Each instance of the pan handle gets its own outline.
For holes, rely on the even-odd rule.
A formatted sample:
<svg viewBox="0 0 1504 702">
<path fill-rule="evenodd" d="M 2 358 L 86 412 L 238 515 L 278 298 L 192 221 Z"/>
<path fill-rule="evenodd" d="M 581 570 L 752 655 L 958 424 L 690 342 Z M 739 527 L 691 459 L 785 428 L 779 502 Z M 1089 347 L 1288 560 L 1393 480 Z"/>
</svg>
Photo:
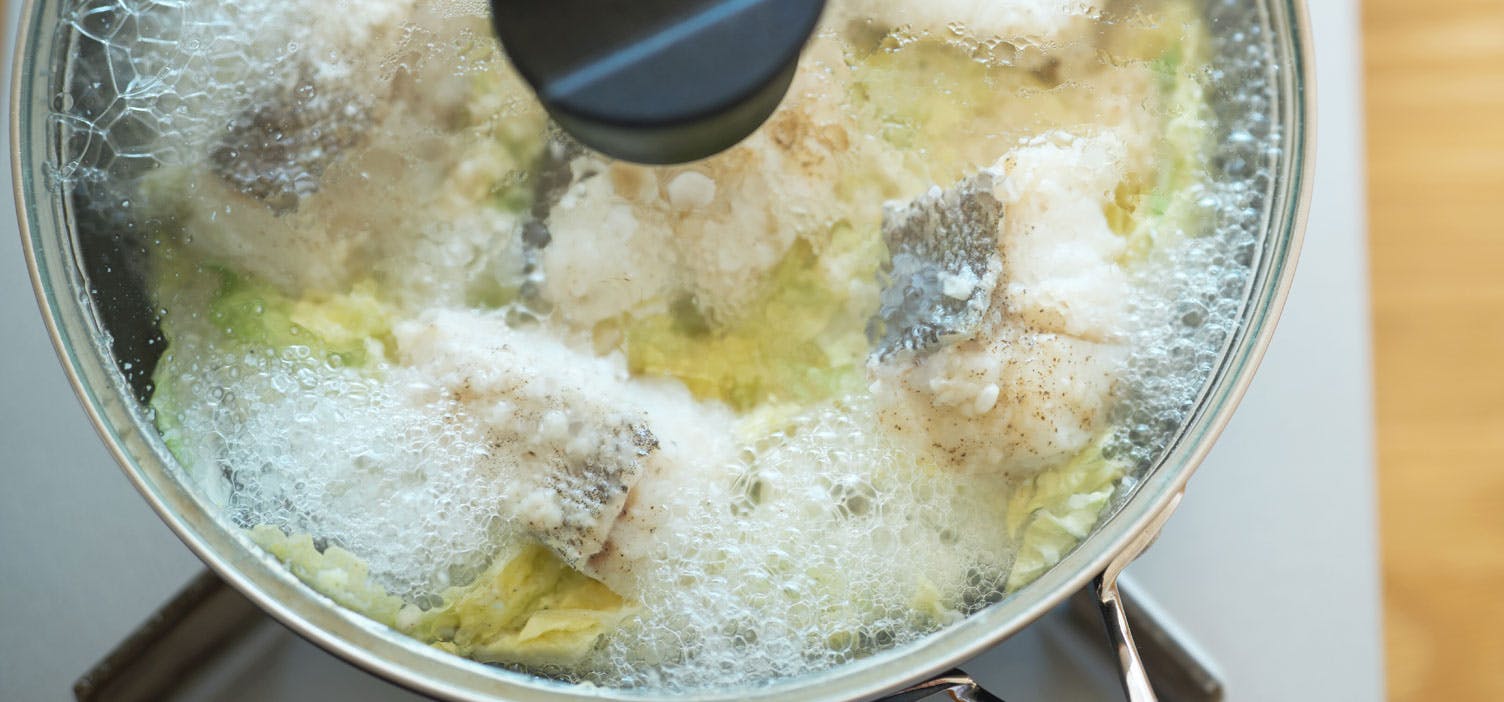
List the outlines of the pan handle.
<svg viewBox="0 0 1504 702">
<path fill-rule="evenodd" d="M 881 698 L 878 702 L 917 702 L 933 698 L 937 700 L 950 700 L 956 702 L 1004 702 L 979 686 L 969 675 L 958 669 L 952 669 L 925 682 Z"/>
<path fill-rule="evenodd" d="M 1120 679 L 1128 702 L 1159 702 L 1134 640 L 1117 580 L 1125 568 L 1136 559 L 1156 540 L 1164 525 L 1178 506 L 1184 491 L 1175 493 L 1165 505 L 1093 581 L 1093 589 L 1108 635 L 1119 665 Z"/>
<path fill-rule="evenodd" d="M 1121 682 L 1129 702 L 1157 702 L 1157 697 L 1134 641 L 1121 595 L 1115 580 L 1105 580 L 1105 574 L 1097 577 L 1092 584 L 1109 639 L 1118 662 Z"/>
</svg>

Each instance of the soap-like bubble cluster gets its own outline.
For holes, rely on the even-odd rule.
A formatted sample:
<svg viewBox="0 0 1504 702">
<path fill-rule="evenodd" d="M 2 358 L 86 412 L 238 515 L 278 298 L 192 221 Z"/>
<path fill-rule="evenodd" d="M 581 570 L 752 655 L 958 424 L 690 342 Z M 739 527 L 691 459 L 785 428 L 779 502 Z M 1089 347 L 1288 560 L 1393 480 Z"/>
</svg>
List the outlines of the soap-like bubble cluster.
<svg viewBox="0 0 1504 702">
<path fill-rule="evenodd" d="M 62 85 L 62 74 L 53 77 L 58 82 L 52 118 L 65 145 L 66 159 L 50 166 L 57 183 L 131 180 L 159 165 L 186 162 L 196 156 L 196 149 L 219 128 L 227 97 L 246 91 L 255 81 L 298 50 L 292 35 L 300 25 L 277 12 L 286 3 L 266 2 L 205 3 L 188 0 L 145 0 L 130 3 L 95 0 L 69 0 L 62 11 L 61 22 L 73 31 L 58 32 L 53 65 L 62 67 L 64 56 L 73 56 L 71 82 Z"/>
<path fill-rule="evenodd" d="M 1120 429 L 1112 448 L 1141 471 L 1155 464 L 1187 421 L 1244 318 L 1249 286 L 1259 260 L 1276 163 L 1281 155 L 1279 127 L 1274 123 L 1275 72 L 1267 26 L 1249 17 L 1259 11 L 1249 3 L 1221 0 L 1207 4 L 1208 21 L 1215 26 L 1239 27 L 1238 31 L 1211 33 L 1211 61 L 1199 75 L 1212 128 L 1212 151 L 1199 167 L 1195 182 L 1175 196 L 1189 216 L 1170 225 L 1185 228 L 1153 233 L 1158 243 L 1146 264 L 1135 268 L 1130 370 L 1112 419 Z"/>
<path fill-rule="evenodd" d="M 170 353 L 193 362 L 174 366 L 181 371 L 163 391 L 191 400 L 172 414 L 169 440 L 194 479 L 233 523 L 244 528 L 268 524 L 292 534 L 313 534 L 322 545 L 337 545 L 363 558 L 379 585 L 421 604 L 450 585 L 464 584 L 489 563 L 510 533 L 497 514 L 504 486 L 485 467 L 484 443 L 472 423 L 451 405 L 415 402 L 404 387 L 411 378 L 395 368 L 390 373 L 372 373 L 333 365 L 299 344 L 274 352 L 216 350 L 186 335 L 176 339 Z"/>
<path fill-rule="evenodd" d="M 677 498 L 634 577 L 640 584 L 634 598 L 642 610 L 581 669 L 583 678 L 612 685 L 684 688 L 747 685 L 826 668 L 872 651 L 910 642 L 1001 596 L 1013 548 L 997 517 L 1005 507 L 1008 486 L 994 479 L 958 477 L 895 447 L 875 430 L 871 398 L 853 397 L 797 415 L 744 445 L 729 462 L 675 477 Z"/>
<path fill-rule="evenodd" d="M 54 99 L 49 119 L 63 143 L 62 158 L 47 164 L 52 185 L 88 188 L 108 182 L 112 193 L 158 167 L 195 164 L 237 122 L 259 93 L 278 88 L 295 91 L 302 102 L 320 100 L 317 90 L 339 88 L 349 93 L 335 98 L 344 104 L 359 99 L 380 101 L 395 76 L 417 73 L 430 60 L 443 61 L 448 72 L 458 75 L 493 68 L 497 53 L 488 37 L 477 37 L 468 27 L 488 12 L 484 3 L 456 0 L 427 8 L 436 16 L 466 19 L 467 27 L 439 47 L 413 10 L 413 0 L 349 0 L 311 3 L 270 0 L 207 2 L 200 0 L 64 0 L 52 53 Z M 321 131 L 337 132 L 347 126 L 336 122 L 318 126 Z M 368 117 L 352 110 L 351 122 L 356 126 Z M 298 80 L 312 71 L 320 75 L 318 81 Z M 286 135 L 269 134 L 272 142 Z"/>
</svg>

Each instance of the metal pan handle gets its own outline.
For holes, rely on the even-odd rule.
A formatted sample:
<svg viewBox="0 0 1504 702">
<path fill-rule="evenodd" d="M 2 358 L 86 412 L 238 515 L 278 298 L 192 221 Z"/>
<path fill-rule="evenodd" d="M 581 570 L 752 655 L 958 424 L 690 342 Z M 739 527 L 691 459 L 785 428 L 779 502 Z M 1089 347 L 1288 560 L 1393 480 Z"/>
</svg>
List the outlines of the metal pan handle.
<svg viewBox="0 0 1504 702">
<path fill-rule="evenodd" d="M 1118 662 L 1121 682 L 1129 702 L 1159 702 L 1135 643 L 1121 595 L 1115 580 L 1105 580 L 1105 574 L 1094 579 L 1092 586 L 1097 598 L 1101 614 L 1107 630 L 1109 641 L 1113 648 Z"/>
<path fill-rule="evenodd" d="M 969 675 L 958 669 L 952 669 L 923 683 L 882 698 L 879 702 L 916 702 L 933 698 L 937 700 L 948 700 L 956 702 L 1004 702 L 979 686 Z"/>
<path fill-rule="evenodd" d="M 1108 635 L 1119 665 L 1120 679 L 1128 702 L 1159 702 L 1134 640 L 1117 581 L 1124 569 L 1141 555 L 1157 538 L 1164 525 L 1180 503 L 1184 492 L 1177 492 L 1144 527 L 1122 552 L 1116 556 L 1093 582 L 1093 588 Z"/>
</svg>

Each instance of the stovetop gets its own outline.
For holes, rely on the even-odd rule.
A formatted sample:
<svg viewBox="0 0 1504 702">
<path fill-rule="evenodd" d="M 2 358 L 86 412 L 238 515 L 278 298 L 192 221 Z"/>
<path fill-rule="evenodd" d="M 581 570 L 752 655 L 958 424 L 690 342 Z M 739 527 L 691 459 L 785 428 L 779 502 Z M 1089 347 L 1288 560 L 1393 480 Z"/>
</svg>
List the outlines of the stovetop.
<svg viewBox="0 0 1504 702">
<path fill-rule="evenodd" d="M 1233 700 L 1379 700 L 1383 696 L 1372 433 L 1356 0 L 1319 0 L 1312 5 L 1319 83 L 1318 169 L 1310 225 L 1294 290 L 1262 369 L 1224 436 L 1190 484 L 1186 499 L 1156 545 L 1127 571 L 1182 640 L 1208 660 Z M 26 278 L 12 212 L 0 207 L 0 326 L 9 336 L 0 364 L 0 597 L 0 700 L 68 700 L 73 682 L 202 568 L 130 487 L 96 438 L 56 362 Z M 233 657 L 184 696 L 203 700 L 406 700 L 414 697 L 339 661 L 273 625 L 256 631 Z M 1009 701 L 1116 699 L 1120 694 L 1103 641 L 1085 635 L 1059 611 L 962 667 Z M 12 46 L 19 3 L 7 10 L 5 47 Z"/>
</svg>

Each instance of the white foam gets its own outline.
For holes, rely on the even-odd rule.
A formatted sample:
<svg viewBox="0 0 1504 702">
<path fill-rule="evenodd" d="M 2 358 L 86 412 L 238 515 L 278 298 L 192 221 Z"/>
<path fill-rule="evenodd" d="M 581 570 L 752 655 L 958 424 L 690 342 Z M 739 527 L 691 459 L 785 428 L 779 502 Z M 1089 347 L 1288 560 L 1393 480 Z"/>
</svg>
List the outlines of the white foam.
<svg viewBox="0 0 1504 702">
<path fill-rule="evenodd" d="M 296 534 L 305 533 L 358 554 L 385 587 L 404 596 L 419 597 L 465 581 L 490 562 L 497 548 L 516 532 L 497 519 L 496 506 L 505 492 L 485 462 L 483 437 L 447 403 L 414 404 L 409 386 L 419 378 L 397 369 L 375 375 L 332 366 L 316 358 L 307 347 L 291 346 L 278 355 L 222 353 L 183 337 L 173 340 L 172 353 L 195 360 L 193 368 L 176 379 L 175 393 L 184 398 L 201 398 L 177 414 L 177 451 L 207 492 L 218 495 L 227 518 L 244 528 L 266 523 Z"/>
</svg>

